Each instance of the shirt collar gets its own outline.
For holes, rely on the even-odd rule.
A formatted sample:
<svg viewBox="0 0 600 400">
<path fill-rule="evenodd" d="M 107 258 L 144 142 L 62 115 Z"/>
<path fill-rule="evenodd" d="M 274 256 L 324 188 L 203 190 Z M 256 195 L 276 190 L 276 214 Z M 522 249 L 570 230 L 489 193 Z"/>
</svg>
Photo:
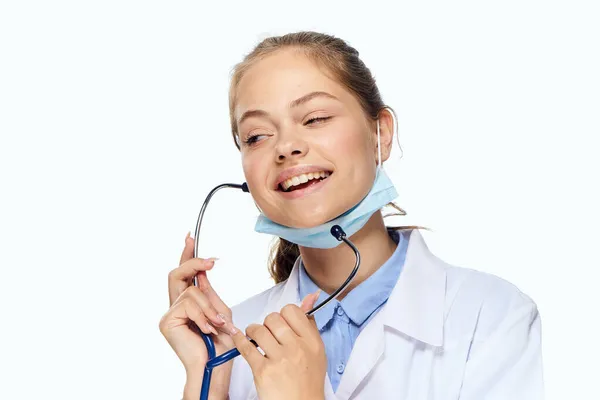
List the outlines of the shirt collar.
<svg viewBox="0 0 600 400">
<path fill-rule="evenodd" d="M 347 294 L 341 301 L 333 300 L 315 314 L 315 321 L 319 331 L 332 319 L 336 307 L 340 306 L 353 323 L 359 326 L 363 324 L 367 318 L 388 299 L 397 281 L 403 267 L 407 246 L 407 238 L 399 232 L 390 229 L 389 234 L 398 245 L 391 257 L 370 276 Z M 318 288 L 306 271 L 301 259 L 298 269 L 299 279 L 298 286 L 300 299 L 311 293 L 315 292 Z M 329 295 L 322 291 L 316 303 L 317 304 L 325 300 Z"/>
<path fill-rule="evenodd" d="M 409 234 L 408 245 L 402 272 L 381 314 L 383 324 L 420 341 L 435 346 L 442 346 L 446 291 L 446 271 L 444 262 L 431 253 L 418 229 L 410 229 Z M 298 256 L 288 279 L 283 283 L 282 290 L 274 293 L 275 298 L 271 298 L 272 303 L 264 312 L 264 316 L 273 311 L 278 311 L 288 303 L 300 303 L 298 287 L 299 283 L 299 274 L 301 257 Z M 325 310 L 321 309 L 314 316 L 316 317 Z"/>
</svg>

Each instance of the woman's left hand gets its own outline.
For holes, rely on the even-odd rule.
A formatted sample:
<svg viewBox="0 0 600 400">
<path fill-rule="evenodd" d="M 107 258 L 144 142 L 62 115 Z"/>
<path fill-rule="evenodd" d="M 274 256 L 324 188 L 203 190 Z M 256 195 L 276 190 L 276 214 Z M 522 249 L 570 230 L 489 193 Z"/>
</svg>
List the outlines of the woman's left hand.
<svg viewBox="0 0 600 400">
<path fill-rule="evenodd" d="M 324 399 L 324 385 L 327 363 L 324 345 L 313 318 L 304 315 L 312 308 L 318 297 L 319 292 L 306 296 L 300 308 L 293 304 L 289 304 L 282 308 L 280 313 L 271 313 L 264 319 L 264 325 L 254 324 L 247 327 L 246 335 L 256 341 L 265 354 L 264 357 L 259 351 L 239 330 L 232 336 L 236 346 L 240 353 L 248 362 L 252 370 L 258 395 L 261 400 L 315 400 Z"/>
</svg>

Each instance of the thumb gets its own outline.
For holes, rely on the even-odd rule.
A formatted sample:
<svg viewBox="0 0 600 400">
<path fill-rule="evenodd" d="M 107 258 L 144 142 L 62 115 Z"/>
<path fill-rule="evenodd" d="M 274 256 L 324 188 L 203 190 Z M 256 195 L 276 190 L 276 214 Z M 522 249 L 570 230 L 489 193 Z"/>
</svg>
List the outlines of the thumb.
<svg viewBox="0 0 600 400">
<path fill-rule="evenodd" d="M 302 303 L 300 307 L 303 312 L 306 313 L 311 310 L 314 306 L 321 292 L 321 288 L 315 292 L 307 295 L 302 301 Z"/>
</svg>

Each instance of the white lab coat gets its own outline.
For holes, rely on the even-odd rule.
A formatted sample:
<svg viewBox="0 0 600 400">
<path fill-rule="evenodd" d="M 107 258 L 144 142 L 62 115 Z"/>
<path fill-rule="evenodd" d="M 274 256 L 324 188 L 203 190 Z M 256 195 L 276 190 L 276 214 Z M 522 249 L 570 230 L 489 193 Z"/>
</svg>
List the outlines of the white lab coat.
<svg viewBox="0 0 600 400">
<path fill-rule="evenodd" d="M 332 389 L 329 378 L 325 378 L 325 400 L 367 399 L 446 400 L 536 400 L 544 398 L 541 346 L 541 323 L 535 302 L 511 284 L 495 276 L 469 269 L 449 265 L 431 253 L 419 231 L 415 229 L 411 231 L 404 268 L 387 302 L 362 331 L 356 340 L 336 393 Z M 288 279 L 232 308 L 235 325 L 243 329 L 251 323 L 262 323 L 268 313 L 279 310 L 288 303 L 299 304 L 298 289 L 298 259 Z M 230 400 L 244 400 L 257 399 L 252 373 L 246 361 L 240 356 L 234 360 L 230 389 Z"/>
</svg>

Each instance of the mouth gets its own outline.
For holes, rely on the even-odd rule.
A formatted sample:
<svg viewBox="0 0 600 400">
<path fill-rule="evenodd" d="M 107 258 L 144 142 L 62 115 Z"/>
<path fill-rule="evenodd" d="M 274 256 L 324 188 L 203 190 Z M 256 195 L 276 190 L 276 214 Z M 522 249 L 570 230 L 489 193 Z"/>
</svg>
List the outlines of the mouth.
<svg viewBox="0 0 600 400">
<path fill-rule="evenodd" d="M 298 175 L 288 179 L 280 183 L 277 188 L 278 191 L 286 192 L 290 192 L 304 189 L 310 186 L 326 179 L 333 173 L 329 171 L 321 171 L 319 172 L 312 172 Z"/>
<path fill-rule="evenodd" d="M 277 191 L 286 197 L 293 198 L 300 197 L 317 190 L 325 184 L 333 173 L 330 171 L 321 171 L 319 172 L 312 172 L 295 176 L 282 182 L 277 187 Z"/>
</svg>

